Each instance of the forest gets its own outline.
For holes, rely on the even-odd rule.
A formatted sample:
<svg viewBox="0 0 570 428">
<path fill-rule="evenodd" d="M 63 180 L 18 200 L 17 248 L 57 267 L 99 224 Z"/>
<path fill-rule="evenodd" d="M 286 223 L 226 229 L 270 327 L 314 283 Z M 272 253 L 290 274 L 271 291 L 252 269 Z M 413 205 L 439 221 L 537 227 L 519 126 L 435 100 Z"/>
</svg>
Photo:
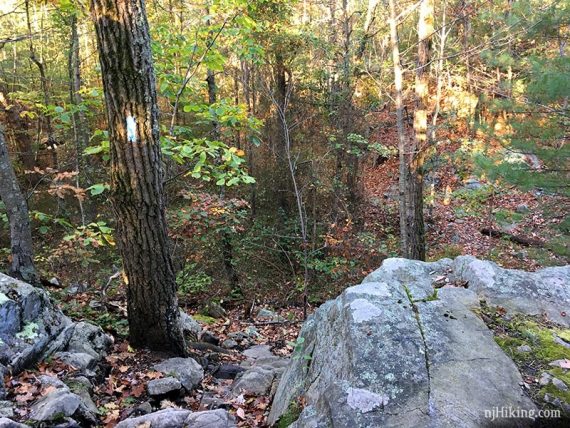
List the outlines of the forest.
<svg viewBox="0 0 570 428">
<path fill-rule="evenodd" d="M 9 302 L 18 300 L 0 286 L 0 373 L 11 412 L 1 415 L 23 422 L 31 418 L 47 427 L 63 418 L 69 426 L 115 426 L 120 420 L 171 408 L 199 411 L 223 408 L 229 411 L 214 426 L 269 426 L 274 387 L 227 398 L 229 389 L 248 378 L 237 364 L 245 358 L 305 357 L 305 336 L 297 336 L 309 314 L 394 258 L 431 262 L 468 255 L 494 262 L 495 269 L 563 269 L 570 262 L 570 2 L 559 0 L 1 0 L 0 5 L 0 272 L 44 290 L 56 312 L 75 326 L 93 325 L 102 344 L 87 363 L 68 349 L 17 369 L 1 348 L 17 336 L 37 345 L 44 324 L 28 323 L 26 308 L 12 333 Z M 39 374 L 64 379 L 78 368 L 91 385 L 90 411 L 54 412 L 42 420 L 33 404 L 55 392 L 38 378 Z M 202 367 L 201 378 L 190 385 L 151 366 L 166 356 L 187 358 Z M 570 334 L 567 329 L 553 335 L 567 345 L 554 359 L 563 365 L 552 376 L 570 385 Z M 497 334 L 520 333 L 511 323 L 505 328 L 501 306 L 481 318 Z M 466 288 L 475 281 L 449 278 L 446 270 L 434 280 L 436 300 L 439 281 Z M 193 426 L 187 414 L 177 422 L 150 420 L 141 426 Z M 536 390 L 536 396 L 570 414 L 570 393 L 556 406 Z M 154 394 L 148 381 L 165 388 L 167 378 L 179 386 Z M 564 276 L 562 294 L 570 299 L 570 275 Z M 311 403 L 298 399 L 298 413 Z M 412 308 L 417 304 L 403 283 Z M 225 396 L 225 407 L 211 404 Z M 270 354 L 247 355 L 250 349 Z"/>
</svg>

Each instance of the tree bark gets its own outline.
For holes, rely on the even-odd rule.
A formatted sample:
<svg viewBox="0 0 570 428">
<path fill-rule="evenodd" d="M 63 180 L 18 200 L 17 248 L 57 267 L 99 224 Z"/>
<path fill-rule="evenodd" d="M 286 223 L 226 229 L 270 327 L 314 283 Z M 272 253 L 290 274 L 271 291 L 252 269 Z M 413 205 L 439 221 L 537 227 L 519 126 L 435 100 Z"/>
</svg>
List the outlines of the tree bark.
<svg viewBox="0 0 570 428">
<path fill-rule="evenodd" d="M 406 170 L 407 172 L 405 152 L 407 147 L 403 116 L 403 101 L 402 97 L 403 87 L 403 75 L 401 67 L 397 26 L 398 26 L 397 17 L 395 6 L 395 0 L 389 0 L 390 18 L 390 31 L 395 89 L 395 104 L 397 115 L 398 145 L 399 159 L 399 206 L 400 228 L 400 246 L 402 254 L 405 254 L 408 246 L 407 241 L 407 226 L 406 222 L 407 204 L 407 198 L 405 197 L 406 189 Z"/>
<path fill-rule="evenodd" d="M 77 16 L 74 12 L 70 18 L 71 35 L 70 40 L 70 47 L 68 61 L 70 100 L 75 109 L 73 113 L 72 118 L 76 156 L 75 165 L 77 171 L 76 180 L 76 187 L 80 188 L 83 169 L 82 155 L 83 151 L 89 144 L 89 131 L 86 116 L 82 109 L 83 99 L 80 91 L 82 83 L 81 76 L 79 46 L 79 38 L 77 28 Z M 80 212 L 82 225 L 86 225 L 85 212 L 82 201 L 78 198 Z"/>
<path fill-rule="evenodd" d="M 34 265 L 32 239 L 27 203 L 21 191 L 8 154 L 7 144 L 6 144 L 3 131 L 0 127 L 0 198 L 4 203 L 7 213 L 10 225 L 11 247 L 11 265 L 9 273 L 12 276 L 34 285 L 39 283 L 39 279 Z"/>
<path fill-rule="evenodd" d="M 180 324 L 175 276 L 170 252 L 165 214 L 157 100 L 150 44 L 149 29 L 143 0 L 92 0 L 91 4 L 97 37 L 111 144 L 111 198 L 117 221 L 117 241 L 122 256 L 127 282 L 127 298 L 130 342 L 133 347 L 143 347 L 183 355 L 187 353 Z"/>
</svg>

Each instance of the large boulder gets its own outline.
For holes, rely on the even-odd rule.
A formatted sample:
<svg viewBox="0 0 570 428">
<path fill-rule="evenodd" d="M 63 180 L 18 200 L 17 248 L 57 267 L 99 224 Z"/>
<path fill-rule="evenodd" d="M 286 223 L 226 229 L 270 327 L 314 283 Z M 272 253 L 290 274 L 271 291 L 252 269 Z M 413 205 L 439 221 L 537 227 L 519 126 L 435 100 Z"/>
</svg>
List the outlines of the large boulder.
<svg viewBox="0 0 570 428">
<path fill-rule="evenodd" d="M 453 274 L 457 280 L 464 281 L 469 289 L 473 291 L 490 305 L 503 307 L 506 311 L 531 315 L 544 315 L 554 322 L 570 328 L 570 266 L 545 268 L 536 272 L 527 272 L 518 270 L 504 269 L 492 262 L 479 260 L 471 256 L 462 256 L 455 259 L 453 263 Z"/>
<path fill-rule="evenodd" d="M 51 301 L 46 291 L 0 273 L 0 374 L 6 371 L 15 374 L 54 354 L 78 369 L 88 371 L 104 356 L 112 342 L 112 337 L 104 333 L 101 328 L 86 322 L 75 323 L 61 312 Z M 3 394 L 3 388 L 0 383 L 0 399 Z"/>
<path fill-rule="evenodd" d="M 295 419 L 293 427 L 344 427 L 349 428 L 391 426 L 473 427 L 489 426 L 491 410 L 505 408 L 535 410 L 535 405 L 521 389 L 522 379 L 514 363 L 504 354 L 483 322 L 471 309 L 478 306 L 478 294 L 487 289 L 483 281 L 472 287 L 470 283 L 481 275 L 470 275 L 465 267 L 477 259 L 461 258 L 454 261 L 447 259 L 432 263 L 398 259 L 388 259 L 360 285 L 348 288 L 341 296 L 322 305 L 307 321 L 301 330 L 295 353 L 278 386 L 268 421 L 273 425 L 285 414 L 288 420 Z M 568 286 L 568 269 L 555 270 L 556 275 L 545 275 L 544 271 L 533 274 L 504 270 L 493 264 L 481 270 L 492 281 L 487 281 L 490 287 L 506 283 L 503 278 L 510 275 L 520 280 L 520 287 L 539 283 L 547 278 L 563 299 L 559 304 L 569 306 L 570 300 L 555 286 L 562 280 Z M 463 285 L 469 280 L 468 288 L 439 288 L 443 278 L 448 278 L 442 283 Z M 300 396 L 305 405 L 298 417 L 294 410 Z"/>
<path fill-rule="evenodd" d="M 0 364 L 9 367 L 13 372 L 18 372 L 40 360 L 51 343 L 56 340 L 58 336 L 64 329 L 72 324 L 71 320 L 63 315 L 51 302 L 45 291 L 21 281 L 0 273 Z"/>
</svg>

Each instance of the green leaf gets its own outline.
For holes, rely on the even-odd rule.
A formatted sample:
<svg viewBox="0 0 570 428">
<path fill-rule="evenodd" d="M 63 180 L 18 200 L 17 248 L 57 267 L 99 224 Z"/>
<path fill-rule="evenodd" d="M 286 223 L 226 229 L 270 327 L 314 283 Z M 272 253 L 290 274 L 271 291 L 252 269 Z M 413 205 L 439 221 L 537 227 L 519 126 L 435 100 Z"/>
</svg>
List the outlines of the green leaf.
<svg viewBox="0 0 570 428">
<path fill-rule="evenodd" d="M 93 196 L 98 195 L 109 189 L 111 187 L 107 184 L 100 183 L 91 186 L 86 189 L 87 190 L 91 192 L 89 193 Z"/>
</svg>

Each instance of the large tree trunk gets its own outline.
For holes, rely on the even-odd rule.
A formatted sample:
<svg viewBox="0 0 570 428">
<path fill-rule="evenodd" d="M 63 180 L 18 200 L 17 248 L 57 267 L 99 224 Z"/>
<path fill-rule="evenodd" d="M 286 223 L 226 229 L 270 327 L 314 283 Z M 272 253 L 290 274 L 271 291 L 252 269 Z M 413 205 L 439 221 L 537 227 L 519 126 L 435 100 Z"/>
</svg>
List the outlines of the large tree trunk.
<svg viewBox="0 0 570 428">
<path fill-rule="evenodd" d="M 7 146 L 4 137 L 3 131 L 0 127 L 0 199 L 4 202 L 9 220 L 11 237 L 11 259 L 10 275 L 29 283 L 34 284 L 39 284 L 39 278 L 35 269 L 33 258 L 32 240 L 28 209 L 25 198 L 22 194 L 8 154 Z"/>
<path fill-rule="evenodd" d="M 187 353 L 180 325 L 175 277 L 169 246 L 165 214 L 157 100 L 154 72 L 151 55 L 149 30 L 143 0 L 92 0 L 91 5 L 96 28 L 111 144 L 111 196 L 117 220 L 117 239 L 127 279 L 127 301 L 131 345 L 183 355 Z"/>
</svg>

